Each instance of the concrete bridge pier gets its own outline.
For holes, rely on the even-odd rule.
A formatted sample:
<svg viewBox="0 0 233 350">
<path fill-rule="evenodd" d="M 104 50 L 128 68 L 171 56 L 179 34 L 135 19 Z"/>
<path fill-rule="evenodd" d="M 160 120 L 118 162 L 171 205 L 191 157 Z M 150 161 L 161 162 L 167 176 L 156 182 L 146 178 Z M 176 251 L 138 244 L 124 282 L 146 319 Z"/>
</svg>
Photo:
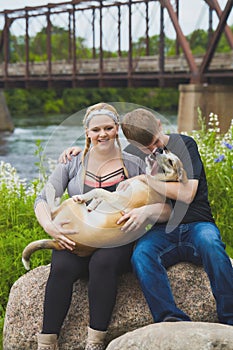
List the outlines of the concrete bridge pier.
<svg viewBox="0 0 233 350">
<path fill-rule="evenodd" d="M 185 131 L 189 132 L 198 129 L 198 107 L 201 109 L 203 117 L 208 118 L 211 112 L 218 115 L 220 124 L 220 128 L 221 132 L 225 133 L 229 128 L 231 121 L 233 118 L 233 87 L 231 86 L 217 85 L 197 84 L 191 84 L 187 85 L 180 85 L 179 88 L 180 95 L 179 99 L 178 116 L 178 131 L 180 132 Z"/>
<path fill-rule="evenodd" d="M 14 128 L 13 122 L 11 118 L 9 110 L 7 106 L 4 94 L 2 90 L 0 90 L 0 132 L 3 131 L 8 131 L 13 132 Z"/>
</svg>

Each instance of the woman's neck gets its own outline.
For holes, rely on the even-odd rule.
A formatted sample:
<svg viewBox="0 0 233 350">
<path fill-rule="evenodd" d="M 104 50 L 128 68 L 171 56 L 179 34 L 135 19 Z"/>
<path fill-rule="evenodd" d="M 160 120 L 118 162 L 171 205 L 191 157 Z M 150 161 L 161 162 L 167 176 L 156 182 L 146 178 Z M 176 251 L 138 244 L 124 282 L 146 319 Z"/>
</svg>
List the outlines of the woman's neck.
<svg viewBox="0 0 233 350">
<path fill-rule="evenodd" d="M 89 157 L 93 158 L 97 161 L 104 162 L 102 161 L 106 161 L 110 159 L 119 158 L 120 156 L 120 152 L 119 148 L 114 145 L 113 147 L 105 151 L 106 150 L 99 150 L 98 147 L 94 147 L 90 149 L 90 153 Z"/>
<path fill-rule="evenodd" d="M 98 150 L 93 147 L 90 151 L 88 159 L 87 170 L 91 171 L 97 175 L 102 176 L 122 167 L 122 161 L 120 152 L 119 148 L 115 147 L 110 151 L 110 150 L 103 152 L 104 151 L 99 152 Z"/>
</svg>

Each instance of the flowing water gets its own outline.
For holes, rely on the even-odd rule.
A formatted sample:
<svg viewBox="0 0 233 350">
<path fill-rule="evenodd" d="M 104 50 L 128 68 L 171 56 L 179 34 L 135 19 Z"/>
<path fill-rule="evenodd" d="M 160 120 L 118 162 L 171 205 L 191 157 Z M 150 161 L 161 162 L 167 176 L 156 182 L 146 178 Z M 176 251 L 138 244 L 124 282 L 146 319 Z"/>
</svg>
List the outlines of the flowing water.
<svg viewBox="0 0 233 350">
<path fill-rule="evenodd" d="M 67 116 L 52 116 L 48 117 L 40 116 L 36 116 L 25 118 L 14 118 L 15 129 L 13 133 L 5 132 L 0 133 L 0 162 L 3 161 L 12 165 L 17 171 L 21 178 L 25 178 L 29 180 L 37 178 L 39 174 L 38 166 L 34 164 L 39 161 L 39 156 L 34 153 L 38 150 L 37 142 L 40 140 L 43 151 L 43 157 L 46 159 L 50 158 L 51 159 L 56 160 L 62 151 L 66 148 L 74 144 L 83 147 L 85 140 L 84 130 L 82 124 L 83 113 L 81 114 L 75 114 L 67 118 Z M 165 131 L 171 132 L 176 130 L 176 117 L 173 113 L 172 115 L 168 115 L 164 118 L 163 123 L 165 122 Z M 122 135 L 120 135 L 123 147 L 127 144 Z"/>
</svg>

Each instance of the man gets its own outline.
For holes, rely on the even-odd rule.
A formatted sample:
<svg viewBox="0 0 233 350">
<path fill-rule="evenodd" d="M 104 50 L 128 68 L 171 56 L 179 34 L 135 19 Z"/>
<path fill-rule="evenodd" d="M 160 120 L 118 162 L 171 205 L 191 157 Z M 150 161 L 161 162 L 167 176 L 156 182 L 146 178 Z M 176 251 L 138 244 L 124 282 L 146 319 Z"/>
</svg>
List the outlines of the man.
<svg viewBox="0 0 233 350">
<path fill-rule="evenodd" d="M 205 172 L 196 143 L 191 137 L 178 134 L 167 135 L 163 133 L 161 124 L 149 110 L 140 108 L 126 114 L 123 118 L 121 126 L 124 134 L 130 143 L 145 153 L 154 152 L 160 148 L 166 148 L 178 156 L 182 162 L 189 181 L 185 184 L 178 182 L 163 182 L 155 180 L 152 176 L 141 175 L 142 180 L 146 181 L 158 192 L 171 199 L 173 210 L 170 219 L 167 224 L 157 223 L 138 241 L 132 257 L 132 264 L 152 314 L 155 322 L 170 321 L 190 321 L 190 317 L 177 307 L 174 300 L 166 270 L 170 266 L 182 261 L 189 262 L 203 266 L 209 278 L 213 294 L 216 301 L 218 318 L 221 323 L 233 325 L 233 270 L 230 260 L 225 251 L 225 246 L 221 239 L 219 231 L 214 221 L 208 200 L 208 192 Z M 124 215 L 118 223 L 130 218 L 138 225 L 142 224 L 143 216 L 138 208 Z M 129 146 L 128 151 L 133 151 Z"/>
</svg>

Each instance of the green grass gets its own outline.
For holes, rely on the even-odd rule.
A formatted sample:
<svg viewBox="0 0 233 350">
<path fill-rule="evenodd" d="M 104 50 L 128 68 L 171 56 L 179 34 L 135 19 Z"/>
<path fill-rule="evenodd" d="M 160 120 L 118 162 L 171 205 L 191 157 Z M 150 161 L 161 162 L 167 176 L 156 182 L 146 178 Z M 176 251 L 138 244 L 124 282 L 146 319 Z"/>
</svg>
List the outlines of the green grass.
<svg viewBox="0 0 233 350">
<path fill-rule="evenodd" d="M 28 183 L 21 180 L 17 174 L 16 170 L 9 165 L 2 162 L 0 165 L 0 247 L 1 252 L 0 261 L 1 286 L 0 291 L 0 318 L 1 336 L 3 327 L 5 311 L 11 286 L 19 277 L 26 272 L 21 262 L 21 255 L 24 248 L 28 243 L 34 240 L 43 238 L 47 236 L 38 223 L 34 215 L 33 204 L 36 196 L 40 188 L 40 184 L 38 180 Z M 200 117 L 200 130 L 196 131 L 191 134 L 196 140 L 205 166 L 209 189 L 209 198 L 213 213 L 222 235 L 223 240 L 227 245 L 227 252 L 233 258 L 233 151 L 233 123 L 230 127 L 229 131 L 223 135 L 219 134 L 217 116 L 211 114 L 208 129 Z M 31 268 L 41 265 L 48 264 L 50 261 L 51 252 L 44 251 L 40 251 L 33 254 L 31 261 Z M 38 156 L 40 156 L 40 145 L 38 145 Z"/>
</svg>

